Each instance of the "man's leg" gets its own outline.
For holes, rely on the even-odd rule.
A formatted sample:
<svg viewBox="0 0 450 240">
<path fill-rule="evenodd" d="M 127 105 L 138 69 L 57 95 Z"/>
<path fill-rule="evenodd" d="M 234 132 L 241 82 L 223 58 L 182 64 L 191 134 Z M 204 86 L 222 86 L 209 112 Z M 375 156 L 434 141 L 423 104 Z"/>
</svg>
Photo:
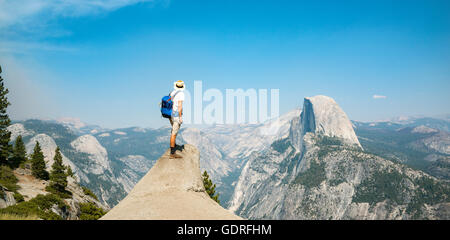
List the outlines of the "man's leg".
<svg viewBox="0 0 450 240">
<path fill-rule="evenodd" d="M 175 147 L 176 145 L 176 137 L 180 127 L 180 123 L 178 119 L 174 118 L 172 119 L 171 120 L 172 128 L 170 140 L 170 157 L 173 158 L 181 158 L 181 156 L 175 153 L 176 149 Z"/>
<path fill-rule="evenodd" d="M 170 140 L 170 147 L 173 148 L 175 147 L 176 137 L 176 135 L 171 135 Z"/>
<path fill-rule="evenodd" d="M 175 136 L 174 131 L 174 120 L 171 118 L 169 118 L 170 123 L 172 128 L 171 129 L 170 145 L 170 147 L 171 149 L 175 147 L 176 134 Z"/>
</svg>

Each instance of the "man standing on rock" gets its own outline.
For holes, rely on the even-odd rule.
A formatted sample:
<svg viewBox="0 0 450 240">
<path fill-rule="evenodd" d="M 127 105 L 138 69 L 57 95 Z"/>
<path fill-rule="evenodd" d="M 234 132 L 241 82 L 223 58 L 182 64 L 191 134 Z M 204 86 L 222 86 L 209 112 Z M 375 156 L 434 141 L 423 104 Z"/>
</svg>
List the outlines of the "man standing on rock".
<svg viewBox="0 0 450 240">
<path fill-rule="evenodd" d="M 169 119 L 172 127 L 171 131 L 170 144 L 170 158 L 180 158 L 183 157 L 175 153 L 176 149 L 176 137 L 183 121 L 182 118 L 182 105 L 185 98 L 184 92 L 185 86 L 184 82 L 181 80 L 179 80 L 174 83 L 174 90 L 170 94 L 173 104 L 172 115 L 170 119 Z"/>
</svg>

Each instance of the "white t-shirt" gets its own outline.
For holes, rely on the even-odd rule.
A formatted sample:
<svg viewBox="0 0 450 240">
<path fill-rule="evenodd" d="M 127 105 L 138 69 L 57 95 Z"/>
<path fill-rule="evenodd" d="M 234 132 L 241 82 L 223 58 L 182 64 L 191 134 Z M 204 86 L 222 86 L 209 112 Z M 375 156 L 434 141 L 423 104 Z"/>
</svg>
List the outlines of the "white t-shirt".
<svg viewBox="0 0 450 240">
<path fill-rule="evenodd" d="M 173 104 L 173 116 L 178 116 L 178 102 L 180 101 L 184 101 L 185 97 L 184 92 L 183 90 L 174 90 L 176 91 L 172 91 L 170 95 L 173 99 L 172 98 Z M 177 93 L 176 95 L 174 94 Z"/>
</svg>

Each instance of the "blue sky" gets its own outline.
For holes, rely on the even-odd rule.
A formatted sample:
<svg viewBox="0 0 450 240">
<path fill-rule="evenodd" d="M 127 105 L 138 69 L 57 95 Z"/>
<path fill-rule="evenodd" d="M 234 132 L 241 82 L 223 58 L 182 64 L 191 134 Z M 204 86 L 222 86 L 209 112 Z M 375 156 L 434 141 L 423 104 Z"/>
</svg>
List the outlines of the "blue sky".
<svg viewBox="0 0 450 240">
<path fill-rule="evenodd" d="M 0 63 L 4 70 L 2 74 L 11 92 L 9 96 L 12 105 L 9 110 L 12 119 L 76 117 L 86 122 L 112 128 L 133 126 L 158 127 L 168 123 L 160 118 L 158 103 L 161 97 L 170 90 L 174 81 L 181 79 L 187 83 L 187 88 L 192 88 L 194 80 L 203 80 L 203 89 L 216 88 L 225 92 L 226 88 L 280 89 L 280 114 L 302 105 L 304 97 L 322 94 L 334 98 L 352 119 L 366 121 L 385 119 L 397 116 L 449 114 L 450 94 L 450 1 L 237 1 L 197 1 L 81 0 L 77 1 L 23 0 L 0 0 Z"/>
</svg>

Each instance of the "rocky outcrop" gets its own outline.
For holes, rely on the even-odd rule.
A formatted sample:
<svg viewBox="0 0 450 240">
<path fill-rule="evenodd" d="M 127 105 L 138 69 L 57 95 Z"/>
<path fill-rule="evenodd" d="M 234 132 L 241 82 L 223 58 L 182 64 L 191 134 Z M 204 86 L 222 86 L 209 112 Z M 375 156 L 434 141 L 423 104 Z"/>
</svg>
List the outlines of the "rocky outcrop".
<svg viewBox="0 0 450 240">
<path fill-rule="evenodd" d="M 91 203 L 100 208 L 106 211 L 110 209 L 109 207 L 92 196 L 86 194 L 82 188 L 74 178 L 68 177 L 68 183 L 67 190 L 71 192 L 72 193 L 72 197 L 68 199 L 64 199 L 65 203 L 69 206 L 69 210 L 66 215 L 66 219 L 70 220 L 74 220 L 78 219 L 81 212 L 80 205 L 80 204 L 85 203 Z"/>
<path fill-rule="evenodd" d="M 419 125 L 421 126 L 418 126 L 414 128 L 413 128 L 411 132 L 414 133 L 434 133 L 440 131 L 436 129 L 434 129 L 423 125 Z"/>
<path fill-rule="evenodd" d="M 426 147 L 430 150 L 447 155 L 448 157 L 450 154 L 450 133 L 441 131 L 427 138 L 422 139 L 417 141 L 411 145 L 418 146 L 422 145 Z"/>
<path fill-rule="evenodd" d="M 304 98 L 303 110 L 300 117 L 293 120 L 290 131 L 290 139 L 296 149 L 301 151 L 303 136 L 309 132 L 317 134 L 321 134 L 328 137 L 334 137 L 339 138 L 347 144 L 356 145 L 361 148 L 362 148 L 354 131 L 352 124 L 346 114 L 332 98 L 322 95 Z"/>
<path fill-rule="evenodd" d="M 108 159 L 108 155 L 106 150 L 98 141 L 94 136 L 90 135 L 84 135 L 79 137 L 71 143 L 72 147 L 79 152 L 85 153 L 89 156 L 91 168 L 89 169 L 89 173 L 96 174 L 96 175 L 104 173 L 106 170 L 110 169 L 110 167 Z"/>
<path fill-rule="evenodd" d="M 128 219 L 189 219 L 193 220 L 200 219 L 241 219 L 229 211 L 223 208 L 209 197 L 206 193 L 204 188 L 200 171 L 200 153 L 193 145 L 185 144 L 181 152 L 177 151 L 183 157 L 179 159 L 169 159 L 169 150 L 167 150 L 145 176 L 141 179 L 124 199 L 104 216 L 100 219 L 105 220 Z"/>
<path fill-rule="evenodd" d="M 16 204 L 16 201 L 14 197 L 14 193 L 10 191 L 9 191 L 5 188 L 0 185 L 0 208 L 3 208 Z"/>
<path fill-rule="evenodd" d="M 33 131 L 28 131 L 30 130 L 25 129 L 24 125 L 19 123 L 14 123 L 16 124 L 9 125 L 7 128 L 8 131 L 11 132 L 11 141 L 15 141 L 16 137 L 20 135 L 23 137 L 29 136 L 35 134 Z"/>
</svg>

